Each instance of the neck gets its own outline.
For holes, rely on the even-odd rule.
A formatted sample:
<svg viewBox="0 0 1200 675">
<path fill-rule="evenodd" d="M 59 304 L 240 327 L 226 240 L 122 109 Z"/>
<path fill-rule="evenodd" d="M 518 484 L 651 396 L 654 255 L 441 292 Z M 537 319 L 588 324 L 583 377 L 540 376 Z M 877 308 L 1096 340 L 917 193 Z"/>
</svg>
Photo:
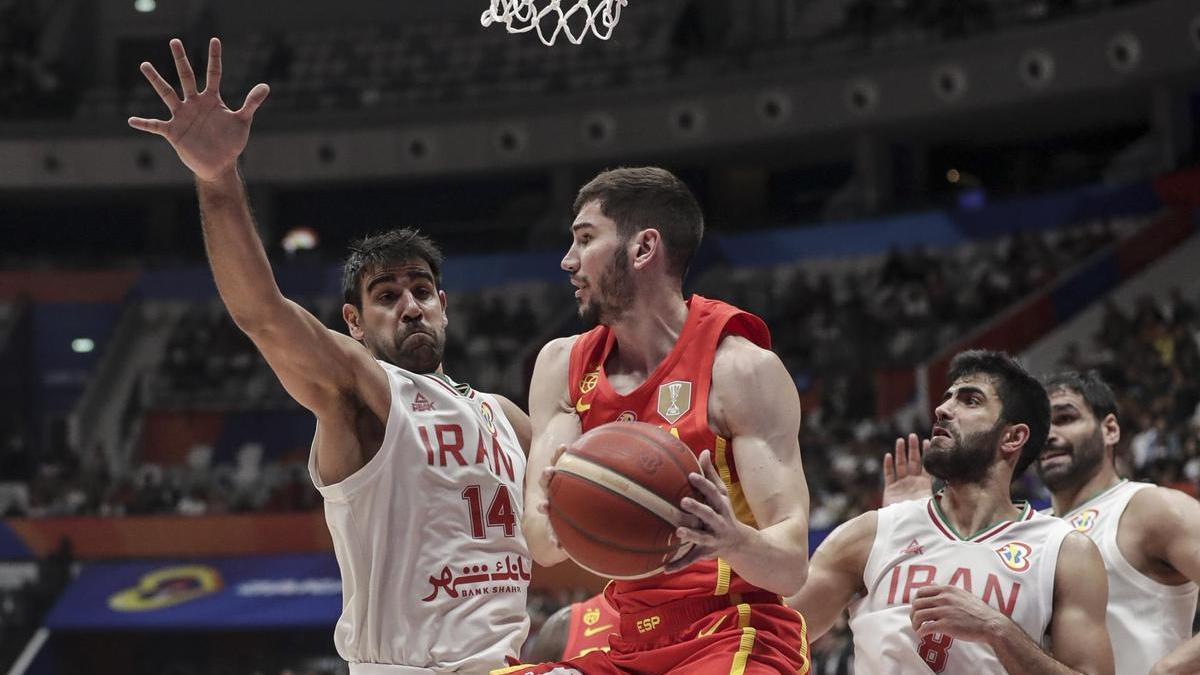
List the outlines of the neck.
<svg viewBox="0 0 1200 675">
<path fill-rule="evenodd" d="M 674 347 L 679 338 L 688 315 L 688 308 L 679 290 L 674 288 L 664 288 L 660 291 L 636 297 L 621 319 L 609 326 L 615 335 L 617 347 L 609 362 L 618 369 L 625 372 L 651 372 L 664 360 Z"/>
<path fill-rule="evenodd" d="M 1076 486 L 1072 486 L 1053 491 L 1051 497 L 1052 508 L 1055 515 L 1060 516 L 1073 511 L 1086 501 L 1118 484 L 1121 480 L 1110 457 L 1110 453 L 1106 452 L 1106 457 L 1099 468 L 1090 478 Z"/>
<path fill-rule="evenodd" d="M 982 482 L 948 483 L 942 493 L 940 504 L 942 511 L 953 526 L 963 537 L 969 537 L 994 523 L 1015 519 L 1021 512 L 1011 501 L 1009 483 L 1005 479 L 1011 476 L 997 476 L 994 468 Z"/>
</svg>

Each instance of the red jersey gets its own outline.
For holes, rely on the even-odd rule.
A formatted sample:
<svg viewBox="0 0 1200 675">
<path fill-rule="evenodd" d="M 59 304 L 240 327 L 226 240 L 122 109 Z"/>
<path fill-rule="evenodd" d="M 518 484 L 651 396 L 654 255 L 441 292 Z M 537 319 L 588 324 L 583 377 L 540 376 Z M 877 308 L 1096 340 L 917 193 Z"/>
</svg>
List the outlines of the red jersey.
<svg viewBox="0 0 1200 675">
<path fill-rule="evenodd" d="M 738 335 L 765 349 L 770 349 L 770 334 L 763 320 L 728 304 L 694 295 L 687 302 L 689 311 L 683 329 L 672 351 L 640 386 L 626 395 L 617 394 L 609 385 L 603 366 L 615 345 L 615 335 L 604 325 L 579 336 L 572 348 L 569 370 L 569 388 L 584 432 L 606 423 L 621 420 L 657 424 L 682 440 L 697 456 L 705 449 L 711 450 L 714 464 L 727 488 L 738 520 L 757 527 L 741 488 L 730 440 L 718 435 L 710 426 L 707 407 L 717 346 L 725 335 Z M 703 560 L 673 574 L 662 574 L 636 581 L 613 581 L 606 593 L 616 609 L 625 614 L 687 598 L 763 591 L 735 575 L 724 560 Z"/>
<path fill-rule="evenodd" d="M 582 602 L 571 604 L 570 609 L 568 635 L 562 658 L 568 660 L 597 650 L 609 651 L 609 635 L 619 634 L 620 618 L 616 611 L 607 603 L 603 592 Z"/>
</svg>

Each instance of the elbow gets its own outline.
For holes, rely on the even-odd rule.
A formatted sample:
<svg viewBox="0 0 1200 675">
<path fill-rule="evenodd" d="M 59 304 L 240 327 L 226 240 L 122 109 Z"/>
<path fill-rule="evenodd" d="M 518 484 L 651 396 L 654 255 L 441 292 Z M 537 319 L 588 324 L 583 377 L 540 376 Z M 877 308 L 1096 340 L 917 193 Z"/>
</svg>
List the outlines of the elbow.
<svg viewBox="0 0 1200 675">
<path fill-rule="evenodd" d="M 781 578 L 780 583 L 781 588 L 775 589 L 779 594 L 785 598 L 798 594 L 802 589 L 807 581 L 808 573 L 808 568 L 807 559 L 803 563 L 792 568 L 786 578 Z"/>
</svg>

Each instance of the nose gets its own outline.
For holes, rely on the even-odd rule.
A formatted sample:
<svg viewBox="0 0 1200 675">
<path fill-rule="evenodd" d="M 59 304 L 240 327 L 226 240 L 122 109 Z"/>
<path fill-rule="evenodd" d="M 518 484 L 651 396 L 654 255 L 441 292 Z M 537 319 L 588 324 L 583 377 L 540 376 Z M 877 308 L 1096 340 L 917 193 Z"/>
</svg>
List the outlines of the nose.
<svg viewBox="0 0 1200 675">
<path fill-rule="evenodd" d="M 410 291 L 405 291 L 401 311 L 401 318 L 406 322 L 418 320 L 422 319 L 422 313 L 420 305 Z"/>
<path fill-rule="evenodd" d="M 565 271 L 572 274 L 576 273 L 579 268 L 579 261 L 574 244 L 568 250 L 560 262 L 560 268 Z"/>
<path fill-rule="evenodd" d="M 939 405 L 934 411 L 935 417 L 935 421 L 939 423 L 950 420 L 952 418 L 951 409 L 953 399 L 948 399 Z"/>
</svg>

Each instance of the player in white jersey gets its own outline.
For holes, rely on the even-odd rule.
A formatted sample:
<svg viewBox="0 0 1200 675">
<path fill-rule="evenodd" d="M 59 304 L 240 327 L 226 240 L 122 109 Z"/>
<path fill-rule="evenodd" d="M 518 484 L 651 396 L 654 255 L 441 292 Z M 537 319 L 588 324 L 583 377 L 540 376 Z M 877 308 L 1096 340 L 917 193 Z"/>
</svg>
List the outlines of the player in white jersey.
<svg viewBox="0 0 1200 675">
<path fill-rule="evenodd" d="M 1076 530 L 1089 536 L 1099 547 L 1109 578 L 1108 626 L 1112 637 L 1118 675 L 1162 675 L 1200 672 L 1200 636 L 1193 637 L 1191 630 L 1197 603 L 1197 582 L 1200 578 L 1200 502 L 1177 490 L 1124 480 L 1116 472 L 1113 455 L 1121 433 L 1115 396 L 1096 372 L 1056 374 L 1045 381 L 1051 404 L 1052 422 L 1048 443 L 1037 465 L 1038 474 L 1052 493 L 1052 510 Z"/>
<path fill-rule="evenodd" d="M 1111 675 L 1114 663 L 1102 612 L 1107 595 L 1103 564 L 1094 544 L 1059 521 L 1036 513 L 1026 504 L 1014 506 L 1009 497 L 1009 483 L 1039 455 L 1048 433 L 1049 407 L 1042 385 L 1006 354 L 971 350 L 955 357 L 950 370 L 951 384 L 937 410 L 931 441 L 923 459 L 927 471 L 946 481 L 945 489 L 922 501 L 907 501 L 864 514 L 838 527 L 814 553 L 806 586 L 787 603 L 805 615 L 812 637 L 826 632 L 844 609 L 850 608 L 857 671 L 879 675 L 933 673 L 982 675 L 1010 673 Z M 1052 654 L 1040 646 L 1046 636 L 1052 640 Z"/>
<path fill-rule="evenodd" d="M 1182 492 L 1122 479 L 1117 473 L 1113 455 L 1121 434 L 1116 397 L 1096 372 L 1056 374 L 1045 382 L 1051 405 L 1051 427 L 1047 444 L 1035 467 L 1052 494 L 1052 511 L 1096 543 L 1106 566 L 1109 588 L 1107 623 L 1112 641 L 1117 675 L 1169 675 L 1200 672 L 1200 636 L 1190 634 L 1197 604 L 1197 582 L 1200 578 L 1200 503 Z M 898 441 L 895 462 L 885 457 L 885 503 L 927 496 L 932 481 L 921 471 L 916 437 L 909 438 L 907 453 Z"/>
<path fill-rule="evenodd" d="M 237 325 L 253 340 L 289 393 L 318 418 L 309 469 L 326 502 L 326 515 L 342 575 L 343 611 L 335 629 L 335 645 L 354 675 L 439 672 L 484 673 L 514 660 L 528 629 L 525 606 L 531 561 L 520 529 L 524 457 L 530 434 L 528 418 L 506 398 L 477 393 L 444 377 L 441 362 L 447 322 L 445 294 L 439 288 L 440 251 L 415 230 L 395 230 L 355 244 L 343 273 L 344 313 L 351 337 L 326 329 L 319 320 L 280 293 L 255 228 L 236 162 L 245 146 L 253 114 L 269 93 L 265 83 L 253 87 L 240 111 L 230 111 L 220 99 L 221 45 L 211 40 L 206 89 L 201 93 L 179 40 L 170 42 L 183 93 L 182 101 L 148 62 L 141 69 L 173 115 L 169 122 L 130 118 L 131 127 L 164 136 L 196 178 L 207 252 L 220 296 Z"/>
</svg>

